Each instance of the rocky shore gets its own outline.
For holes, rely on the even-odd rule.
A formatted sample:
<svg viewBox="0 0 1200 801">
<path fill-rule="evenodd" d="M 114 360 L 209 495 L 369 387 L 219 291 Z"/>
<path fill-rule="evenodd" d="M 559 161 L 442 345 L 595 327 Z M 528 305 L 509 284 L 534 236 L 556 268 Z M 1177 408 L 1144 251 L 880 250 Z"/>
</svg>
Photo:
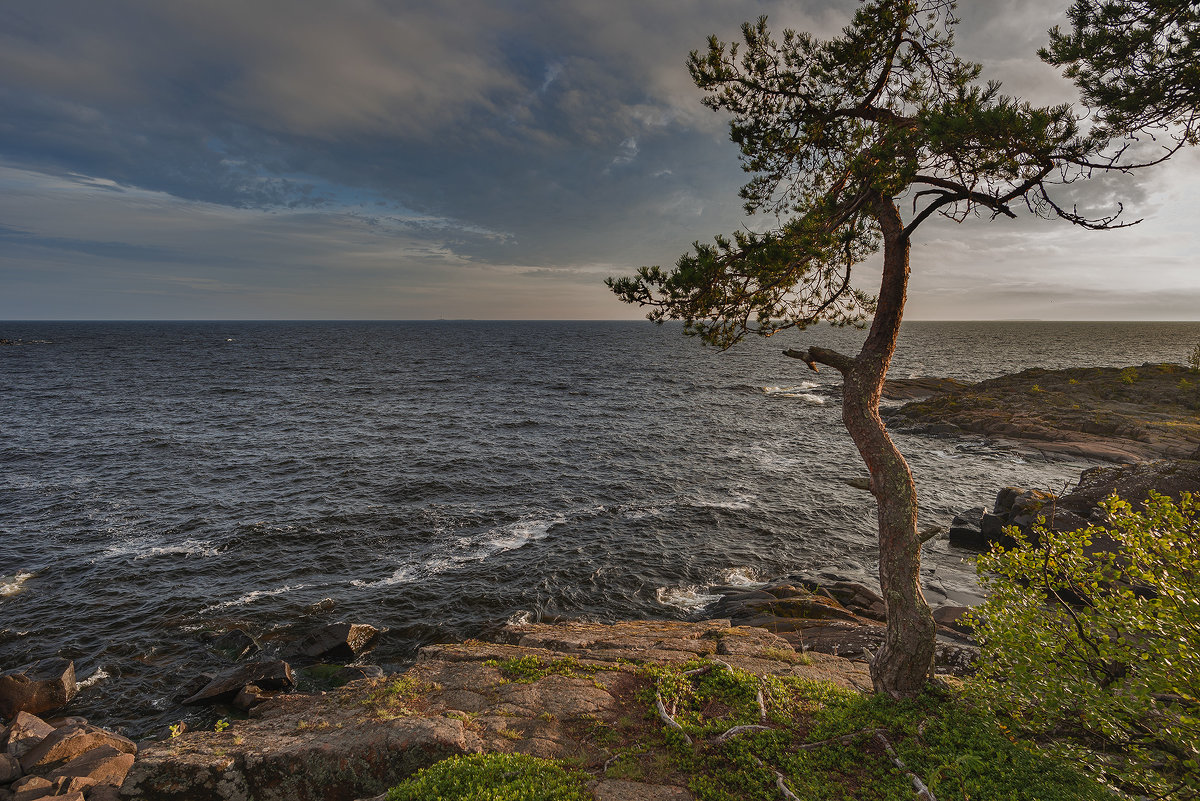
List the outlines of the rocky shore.
<svg viewBox="0 0 1200 801">
<path fill-rule="evenodd" d="M 1139 367 L 1111 368 L 1032 369 L 966 386 L 944 379 L 890 380 L 884 396 L 899 400 L 925 396 L 886 412 L 887 423 L 894 429 L 937 435 L 969 433 L 1014 442 L 1039 451 L 1123 463 L 1165 458 L 1200 458 L 1200 375 L 1178 364 L 1145 364 Z"/>
<path fill-rule="evenodd" d="M 597 801 L 690 799 L 688 792 L 665 775 L 649 782 L 606 778 L 604 768 L 613 756 L 611 738 L 597 734 L 604 727 L 626 725 L 638 731 L 647 724 L 639 692 L 646 683 L 640 671 L 650 665 L 673 665 L 704 658 L 756 675 L 794 676 L 858 690 L 870 689 L 866 663 L 795 647 L 795 628 L 781 636 L 760 627 L 735 626 L 723 619 L 691 623 L 639 621 L 608 625 L 581 623 L 511 626 L 502 631 L 501 642 L 469 642 L 425 647 L 416 664 L 402 675 L 356 679 L 340 688 L 316 694 L 282 693 L 253 707 L 249 717 L 215 731 L 196 731 L 141 745 L 120 742 L 124 772 L 110 771 L 102 780 L 72 784 L 72 801 L 126 799 L 149 801 L 347 801 L 376 795 L 420 769 L 452 755 L 491 752 L 530 754 L 550 758 L 568 758 L 597 776 L 591 788 Z M 24 778 L 0 783 L 0 797 L 17 801 L 59 798 L 75 763 L 40 758 L 67 735 L 23 711 L 0 735 L 0 741 L 26 769 Z M 834 602 L 815 602 L 817 607 L 852 615 Z"/>
</svg>

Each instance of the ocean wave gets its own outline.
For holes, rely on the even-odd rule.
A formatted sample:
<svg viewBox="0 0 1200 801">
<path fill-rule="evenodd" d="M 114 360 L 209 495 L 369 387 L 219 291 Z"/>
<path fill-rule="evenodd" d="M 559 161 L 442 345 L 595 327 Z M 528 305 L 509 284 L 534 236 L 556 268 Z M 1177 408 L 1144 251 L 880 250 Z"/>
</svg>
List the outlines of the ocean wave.
<svg viewBox="0 0 1200 801">
<path fill-rule="evenodd" d="M 655 592 L 656 601 L 661 605 L 674 607 L 690 611 L 697 611 L 721 599 L 721 595 L 705 593 L 700 587 L 693 585 L 675 587 L 658 587 Z"/>
<path fill-rule="evenodd" d="M 4 576 L 0 575 L 0 598 L 13 596 L 23 591 L 25 583 L 37 574 L 30 572 L 18 572 L 11 576 Z"/>
</svg>

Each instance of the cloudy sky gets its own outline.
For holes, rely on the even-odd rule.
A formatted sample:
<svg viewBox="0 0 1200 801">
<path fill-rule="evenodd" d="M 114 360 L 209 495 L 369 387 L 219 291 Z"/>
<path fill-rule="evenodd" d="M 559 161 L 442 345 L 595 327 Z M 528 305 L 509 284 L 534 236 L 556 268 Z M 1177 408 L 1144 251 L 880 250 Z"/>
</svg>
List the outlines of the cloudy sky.
<svg viewBox="0 0 1200 801">
<path fill-rule="evenodd" d="M 670 264 L 692 241 L 737 228 L 744 221 L 736 191 L 745 180 L 721 116 L 702 107 L 683 64 L 710 32 L 732 39 L 742 21 L 766 12 L 774 24 L 832 34 L 849 18 L 851 0 L 510 0 L 196 0 L 43 0 L 0 5 L 0 319 L 199 319 L 634 318 L 642 313 L 612 298 L 601 281 L 644 264 Z M 1197 268 L 1200 156 L 1189 153 L 1153 173 L 1099 182 L 1085 191 L 1092 200 L 1122 199 L 1140 226 L 1095 234 L 1035 219 L 926 223 L 915 240 L 909 319 L 1200 319 L 1200 272 Z M 958 48 L 1014 94 L 1038 103 L 1072 99 L 1072 87 L 1033 56 L 1068 0 L 962 0 Z M 869 265 L 860 285 L 873 290 Z"/>
</svg>

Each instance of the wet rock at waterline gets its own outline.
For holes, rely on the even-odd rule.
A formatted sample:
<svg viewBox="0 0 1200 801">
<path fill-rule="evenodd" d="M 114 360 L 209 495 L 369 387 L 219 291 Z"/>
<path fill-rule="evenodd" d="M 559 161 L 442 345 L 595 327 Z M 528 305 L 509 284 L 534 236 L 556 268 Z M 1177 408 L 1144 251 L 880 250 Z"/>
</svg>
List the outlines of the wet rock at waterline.
<svg viewBox="0 0 1200 801">
<path fill-rule="evenodd" d="M 210 648 L 232 660 L 237 661 L 258 654 L 261 650 L 256 640 L 246 632 L 240 629 L 232 629 L 221 634 L 209 633 L 205 638 Z"/>
<path fill-rule="evenodd" d="M 189 705 L 202 704 L 227 704 L 243 693 L 243 702 L 250 696 L 256 696 L 261 701 L 268 697 L 267 693 L 274 694 L 292 689 L 296 684 L 289 664 L 282 661 L 250 663 L 230 670 L 212 679 L 198 691 L 182 702 Z"/>
<path fill-rule="evenodd" d="M 380 630 L 367 624 L 355 624 L 340 622 L 331 624 L 311 633 L 297 644 L 294 651 L 299 656 L 333 662 L 350 662 L 366 650 L 379 634 Z"/>
<path fill-rule="evenodd" d="M 987 511 L 982 507 L 974 507 L 960 513 L 953 518 L 949 530 L 949 540 L 952 545 L 968 548 L 982 550 L 987 548 L 987 541 L 982 534 L 982 520 Z"/>
<path fill-rule="evenodd" d="M 35 715 L 62 707 L 74 697 L 78 689 L 75 678 L 74 662 L 60 658 L 50 658 L 0 673 L 0 718 L 11 719 L 21 710 Z"/>
</svg>

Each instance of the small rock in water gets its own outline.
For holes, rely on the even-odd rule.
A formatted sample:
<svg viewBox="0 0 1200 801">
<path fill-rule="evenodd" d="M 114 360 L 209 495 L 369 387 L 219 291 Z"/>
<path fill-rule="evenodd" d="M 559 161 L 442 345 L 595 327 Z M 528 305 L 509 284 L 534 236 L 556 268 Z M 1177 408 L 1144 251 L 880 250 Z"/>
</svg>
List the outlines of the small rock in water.
<svg viewBox="0 0 1200 801">
<path fill-rule="evenodd" d="M 381 630 L 366 624 L 354 624 L 339 622 L 324 627 L 311 633 L 297 644 L 296 651 L 299 655 L 326 661 L 349 662 L 365 651 Z"/>
<path fill-rule="evenodd" d="M 75 678 L 74 662 L 60 658 L 50 658 L 0 673 L 0 717 L 11 719 L 20 711 L 38 714 L 63 706 L 73 698 L 78 689 Z"/>
<path fill-rule="evenodd" d="M 325 598 L 310 605 L 305 608 L 305 614 L 318 614 L 330 611 L 336 607 L 336 602 L 331 598 Z"/>
</svg>

